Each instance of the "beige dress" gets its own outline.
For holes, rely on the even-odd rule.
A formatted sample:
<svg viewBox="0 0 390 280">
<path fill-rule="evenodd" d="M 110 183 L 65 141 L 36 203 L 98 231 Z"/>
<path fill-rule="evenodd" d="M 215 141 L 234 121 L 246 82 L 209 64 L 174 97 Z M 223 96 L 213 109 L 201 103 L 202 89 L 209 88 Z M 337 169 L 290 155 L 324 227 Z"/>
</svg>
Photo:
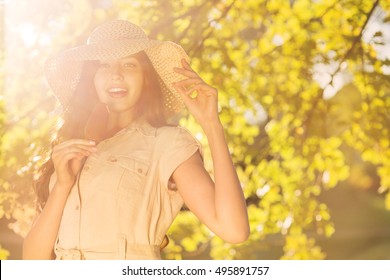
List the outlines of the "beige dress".
<svg viewBox="0 0 390 280">
<path fill-rule="evenodd" d="M 77 181 L 70 192 L 63 214 L 55 248 L 56 259 L 160 259 L 160 245 L 169 227 L 183 204 L 183 199 L 173 185 L 170 184 L 169 179 L 176 168 L 197 151 L 201 151 L 201 146 L 188 131 L 180 127 L 169 127 L 155 128 L 144 122 L 136 122 L 104 141 L 97 145 L 98 151 L 89 156 Z M 50 188 L 55 184 L 54 174 L 51 179 Z"/>
</svg>

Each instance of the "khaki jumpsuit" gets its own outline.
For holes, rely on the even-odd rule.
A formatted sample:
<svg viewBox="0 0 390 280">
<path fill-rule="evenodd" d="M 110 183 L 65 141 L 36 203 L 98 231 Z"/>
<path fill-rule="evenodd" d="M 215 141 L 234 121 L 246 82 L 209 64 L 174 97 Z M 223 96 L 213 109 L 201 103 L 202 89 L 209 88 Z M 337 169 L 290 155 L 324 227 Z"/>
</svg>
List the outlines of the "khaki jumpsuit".
<svg viewBox="0 0 390 280">
<path fill-rule="evenodd" d="M 168 127 L 155 128 L 143 121 L 138 121 L 123 129 L 110 138 L 97 144 L 98 151 L 89 156 L 69 195 L 63 213 L 55 249 L 56 259 L 161 259 L 160 252 L 160 245 L 167 231 L 183 204 L 183 200 L 173 184 L 168 181 L 177 167 L 197 151 L 201 152 L 201 145 L 188 131 L 180 127 Z M 54 186 L 55 179 L 53 174 L 50 184 L 50 189 Z"/>
</svg>

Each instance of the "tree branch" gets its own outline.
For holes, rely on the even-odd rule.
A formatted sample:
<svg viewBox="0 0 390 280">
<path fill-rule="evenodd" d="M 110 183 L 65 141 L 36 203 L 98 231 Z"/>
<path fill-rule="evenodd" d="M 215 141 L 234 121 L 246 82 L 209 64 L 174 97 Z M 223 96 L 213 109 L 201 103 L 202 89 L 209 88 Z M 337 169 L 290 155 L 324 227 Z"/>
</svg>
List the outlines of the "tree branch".
<svg viewBox="0 0 390 280">
<path fill-rule="evenodd" d="M 361 28 L 361 29 L 358 35 L 356 36 L 355 37 L 350 48 L 345 54 L 340 61 L 337 68 L 331 76 L 331 80 L 328 84 L 328 85 L 333 83 L 333 79 L 337 73 L 341 70 L 341 67 L 342 63 L 346 61 L 352 53 L 358 43 L 360 42 L 365 29 L 374 11 L 377 7 L 379 3 L 379 0 L 376 0 L 368 14 L 366 20 Z"/>
<path fill-rule="evenodd" d="M 368 11 L 367 17 L 359 33 L 354 39 L 352 43 L 352 45 L 345 54 L 340 61 L 337 68 L 331 76 L 331 80 L 330 81 L 327 85 L 333 84 L 333 80 L 336 74 L 340 72 L 342 63 L 346 61 L 349 58 L 356 46 L 361 40 L 364 31 L 374 11 L 377 7 L 379 3 L 379 0 L 376 0 L 369 12 Z M 318 93 L 316 97 L 315 97 L 313 101 L 313 105 L 311 109 L 308 113 L 303 125 L 306 126 L 310 120 L 318 104 L 322 99 L 323 95 L 323 89 L 322 91 L 318 91 Z M 308 136 L 307 135 L 306 131 L 305 129 L 304 137 Z"/>
<path fill-rule="evenodd" d="M 207 34 L 203 37 L 201 41 L 192 47 L 188 50 L 189 53 L 193 51 L 192 55 L 195 56 L 199 51 L 203 45 L 206 40 L 211 37 L 215 30 L 215 28 L 210 28 L 210 24 L 209 27 L 209 29 Z M 223 12 L 220 17 L 217 18 L 210 21 L 209 23 L 213 22 L 217 23 L 223 19 L 224 18 L 225 18 L 228 13 L 234 5 L 236 1 L 237 0 L 233 0 L 231 4 L 225 8 Z"/>
</svg>

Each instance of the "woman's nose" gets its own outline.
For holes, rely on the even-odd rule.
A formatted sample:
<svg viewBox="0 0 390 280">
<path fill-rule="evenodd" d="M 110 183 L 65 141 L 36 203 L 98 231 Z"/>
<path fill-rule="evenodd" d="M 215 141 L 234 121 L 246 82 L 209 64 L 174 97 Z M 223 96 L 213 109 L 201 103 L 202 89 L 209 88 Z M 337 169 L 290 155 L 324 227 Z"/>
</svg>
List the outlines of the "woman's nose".
<svg viewBox="0 0 390 280">
<path fill-rule="evenodd" d="M 120 66 L 118 65 L 113 65 L 111 68 L 111 78 L 116 80 L 118 79 L 122 79 L 123 77 L 122 73 L 121 72 Z"/>
</svg>

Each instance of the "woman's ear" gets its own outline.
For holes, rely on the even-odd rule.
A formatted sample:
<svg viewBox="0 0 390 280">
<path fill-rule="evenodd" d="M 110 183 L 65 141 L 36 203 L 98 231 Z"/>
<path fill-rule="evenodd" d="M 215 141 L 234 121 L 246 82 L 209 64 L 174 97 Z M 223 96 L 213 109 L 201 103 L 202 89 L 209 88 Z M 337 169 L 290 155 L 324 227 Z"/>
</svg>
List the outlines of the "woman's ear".
<svg viewBox="0 0 390 280">
<path fill-rule="evenodd" d="M 86 139 L 94 140 L 97 143 L 105 139 L 107 131 L 108 115 L 108 111 L 106 105 L 100 102 L 98 102 L 93 109 L 87 122 L 84 129 L 84 135 Z"/>
</svg>

